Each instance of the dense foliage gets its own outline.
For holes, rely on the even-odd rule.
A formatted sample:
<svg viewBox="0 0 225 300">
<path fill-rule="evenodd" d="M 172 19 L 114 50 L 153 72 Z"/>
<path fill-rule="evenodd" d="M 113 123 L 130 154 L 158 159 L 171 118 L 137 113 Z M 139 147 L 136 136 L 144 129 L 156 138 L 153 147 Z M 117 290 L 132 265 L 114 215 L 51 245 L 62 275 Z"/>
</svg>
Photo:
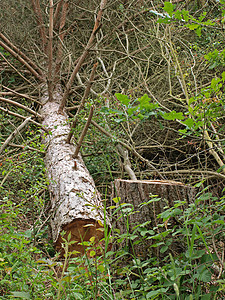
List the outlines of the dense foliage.
<svg viewBox="0 0 225 300">
<path fill-rule="evenodd" d="M 107 213 L 111 214 L 113 223 L 111 237 L 105 236 L 105 250 L 95 248 L 93 239 L 86 243 L 87 251 L 85 257 L 71 258 L 68 248 L 71 239 L 65 240 L 65 260 L 60 259 L 53 249 L 49 224 L 52 214 L 47 188 L 48 184 L 45 175 L 44 156 L 45 150 L 41 142 L 42 129 L 31 123 L 22 129 L 0 154 L 0 299 L 169 299 L 192 300 L 224 299 L 225 291 L 224 263 L 225 231 L 224 212 L 225 148 L 224 125 L 225 92 L 224 88 L 225 74 L 224 26 L 225 2 L 221 1 L 177 1 L 176 5 L 171 2 L 151 1 L 130 1 L 109 1 L 103 28 L 98 37 L 98 43 L 87 61 L 88 68 L 81 69 L 74 89 L 69 97 L 68 106 L 76 106 L 83 94 L 84 87 L 95 59 L 99 61 L 98 70 L 91 94 L 79 116 L 79 123 L 76 128 L 75 139 L 79 137 L 86 120 L 90 106 L 94 104 L 96 108 L 94 119 L 101 128 L 91 125 L 82 147 L 82 152 L 85 162 L 105 200 Z M 158 224 L 151 229 L 147 223 L 140 224 L 130 233 L 129 215 L 136 213 L 131 205 L 120 203 L 121 199 L 113 198 L 114 203 L 109 206 L 111 189 L 110 182 L 117 178 L 129 178 L 123 167 L 124 160 L 116 146 L 121 143 L 126 144 L 132 168 L 139 179 L 159 179 L 159 174 L 167 180 L 178 180 L 196 187 L 198 193 L 193 203 L 177 202 L 157 216 Z M 37 83 L 6 50 L 0 47 L 1 97 L 18 97 L 10 90 L 16 90 L 20 95 L 20 103 L 37 111 L 39 94 Z M 21 44 L 25 51 L 41 63 L 43 57 L 34 41 L 37 37 L 37 30 L 33 28 L 31 10 L 26 1 L 8 1 L 3 1 L 5 16 L 1 10 L 1 18 L 9 35 L 18 31 L 13 38 L 15 43 Z M 85 45 L 90 26 L 85 23 L 92 14 L 93 4 L 81 0 L 80 6 L 73 4 L 68 19 L 71 31 L 76 33 L 76 39 L 72 33 L 65 41 L 65 65 L 61 73 L 61 83 L 67 82 L 67 69 L 71 63 L 82 51 L 82 47 L 74 47 L 75 40 L 79 39 L 79 45 Z M 30 115 L 22 109 L 1 102 L 0 120 L 1 124 L 1 146 L 22 122 L 13 114 L 17 113 L 25 117 Z M 120 247 L 123 240 L 132 247 L 147 240 L 152 240 L 147 257 L 141 257 L 129 252 L 126 246 Z M 127 233 L 122 235 L 113 225 L 118 218 L 127 225 Z M 140 207 L 151 201 L 161 201 L 155 196 L 150 196 Z M 73 15 L 80 21 L 79 26 L 73 24 Z M 76 108 L 69 111 L 71 120 L 76 112 Z M 10 21 L 12 11 L 16 18 Z M 21 20 L 26 20 L 26 26 L 22 25 Z"/>
</svg>

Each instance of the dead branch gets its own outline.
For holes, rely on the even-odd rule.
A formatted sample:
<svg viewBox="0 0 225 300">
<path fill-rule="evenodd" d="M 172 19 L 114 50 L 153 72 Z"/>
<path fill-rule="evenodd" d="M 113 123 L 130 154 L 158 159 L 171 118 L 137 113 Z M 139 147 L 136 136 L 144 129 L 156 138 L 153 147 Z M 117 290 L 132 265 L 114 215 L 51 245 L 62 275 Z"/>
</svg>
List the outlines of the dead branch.
<svg viewBox="0 0 225 300">
<path fill-rule="evenodd" d="M 59 29 L 59 38 L 57 55 L 56 60 L 56 65 L 54 77 L 54 82 L 55 84 L 58 82 L 59 78 L 59 74 L 62 62 L 63 48 L 63 42 L 66 32 L 63 32 L 63 28 L 64 28 L 66 22 L 66 18 L 69 4 L 67 0 L 63 4 L 62 12 L 60 20 Z"/>
<path fill-rule="evenodd" d="M 90 90 L 94 77 L 94 76 L 98 63 L 97 63 L 95 64 L 94 64 L 89 80 L 80 104 L 78 109 L 74 118 L 74 120 L 71 127 L 71 130 L 66 141 L 69 144 L 72 137 L 74 128 L 76 127 L 78 116 L 80 112 L 83 108 L 86 100 L 89 94 Z"/>
<path fill-rule="evenodd" d="M 53 5 L 53 0 L 49 0 L 49 4 L 50 8 L 49 13 L 49 34 L 48 53 L 48 80 L 47 78 L 48 87 L 49 101 L 53 101 L 53 76 L 52 72 L 53 64 L 53 12 L 54 14 Z"/>
<path fill-rule="evenodd" d="M 84 138 L 86 134 L 92 119 L 94 111 L 94 108 L 95 107 L 91 106 L 88 118 L 86 123 L 81 134 L 75 151 L 73 155 L 73 158 L 77 158 L 78 156 L 79 151 L 82 144 Z"/>
<path fill-rule="evenodd" d="M 0 32 L 0 37 L 7 45 L 8 43 L 8 46 L 22 57 L 33 69 L 37 70 L 37 71 L 40 75 L 41 76 L 43 77 L 43 74 L 40 68 L 25 54 L 18 48 L 9 40 L 1 33 Z"/>
<path fill-rule="evenodd" d="M 22 128 L 26 126 L 26 124 L 30 121 L 31 117 L 27 117 L 29 118 L 26 118 L 24 122 L 10 134 L 10 135 L 5 141 L 1 147 L 0 150 L 0 155 L 2 152 L 7 146 L 10 142 L 19 132 Z"/>
<path fill-rule="evenodd" d="M 116 142 L 122 145 L 123 147 L 131 152 L 138 158 L 145 163 L 146 163 L 146 165 L 153 169 L 158 174 L 160 178 L 164 180 L 165 179 L 161 173 L 148 161 L 150 160 L 148 160 L 143 157 L 134 149 L 127 144 L 117 139 L 116 138 Z M 104 134 L 109 137 L 113 140 L 115 140 L 115 137 L 94 121 L 92 120 L 91 119 L 91 124 L 95 126 L 97 128 Z"/>
<path fill-rule="evenodd" d="M 32 86 L 33 84 L 25 77 L 21 74 L 22 73 L 18 71 L 6 58 L 1 52 L 0 55 L 11 68 L 22 78 L 26 81 Z"/>
<path fill-rule="evenodd" d="M 25 148 L 27 150 L 35 151 L 39 153 L 45 154 L 45 151 L 42 151 L 32 147 L 25 145 L 20 145 L 12 143 L 9 143 L 9 146 L 12 147 L 24 149 Z"/>
<path fill-rule="evenodd" d="M 17 113 L 11 111 L 5 108 L 1 107 L 0 106 L 0 110 L 5 112 L 6 113 L 22 119 L 26 119 L 27 117 L 24 116 Z M 41 129 L 48 133 L 50 132 L 41 124 L 37 122 L 32 119 L 30 119 L 30 122 L 34 124 L 39 127 L 41 127 Z"/>
<path fill-rule="evenodd" d="M 42 43 L 42 48 L 46 54 L 47 40 L 45 29 L 44 23 L 41 10 L 40 4 L 39 0 L 31 0 L 32 2 L 33 10 L 35 14 L 38 26 L 41 39 Z"/>
<path fill-rule="evenodd" d="M 3 88 L 11 92 L 10 94 L 4 94 L 7 95 L 16 95 L 16 96 L 24 98 L 36 103 L 37 103 L 37 104 L 42 106 L 42 103 L 37 100 L 33 98 L 28 95 L 19 93 L 18 92 L 7 87 L 3 85 L 2 86 Z M 2 93 L 0 93 L 1 95 L 5 95 Z"/>
<path fill-rule="evenodd" d="M 56 8 L 54 15 L 54 21 L 53 19 L 54 27 L 55 28 L 57 23 L 59 19 L 59 16 L 62 5 L 64 1 L 65 0 L 60 0 L 57 5 Z"/>
<path fill-rule="evenodd" d="M 43 82 L 44 80 L 45 79 L 41 76 L 39 74 L 30 64 L 17 53 L 4 43 L 0 40 L 0 46 L 1 46 L 8 52 L 17 60 L 23 64 L 31 73 L 32 74 L 40 81 Z"/>
<path fill-rule="evenodd" d="M 1 97 L 0 98 L 1 102 L 2 101 L 10 104 L 21 108 L 25 110 L 35 116 L 35 117 L 42 118 L 42 116 L 38 113 L 27 107 L 19 103 L 12 100 Z"/>
<path fill-rule="evenodd" d="M 78 72 L 88 54 L 91 47 L 92 46 L 96 35 L 101 26 L 101 24 L 100 23 L 104 8 L 105 8 L 107 1 L 108 0 L 101 0 L 100 6 L 100 10 L 99 11 L 95 22 L 94 27 L 88 42 L 84 50 L 84 51 L 80 57 L 77 64 L 74 69 L 66 86 L 66 88 L 63 95 L 60 107 L 59 108 L 59 113 L 62 113 L 63 109 L 64 109 L 69 92 L 71 88 L 76 75 Z"/>
</svg>

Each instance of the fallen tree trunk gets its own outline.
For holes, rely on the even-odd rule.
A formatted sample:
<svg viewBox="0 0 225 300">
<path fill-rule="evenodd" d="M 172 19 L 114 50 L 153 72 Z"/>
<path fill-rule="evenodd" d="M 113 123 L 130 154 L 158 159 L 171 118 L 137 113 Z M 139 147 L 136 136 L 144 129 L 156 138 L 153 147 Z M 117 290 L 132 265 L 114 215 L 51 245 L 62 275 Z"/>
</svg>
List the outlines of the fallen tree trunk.
<svg viewBox="0 0 225 300">
<path fill-rule="evenodd" d="M 73 156 L 76 146 L 66 143 L 66 139 L 70 131 L 70 127 L 68 123 L 68 117 L 65 112 L 59 114 L 58 112 L 62 96 L 60 87 L 59 86 L 53 96 L 53 101 L 49 101 L 47 91 L 43 93 L 42 100 L 43 105 L 41 112 L 43 119 L 42 124 L 52 133 L 49 135 L 43 135 L 43 142 L 46 146 L 46 152 L 45 163 L 46 171 L 49 182 L 48 186 L 53 210 L 54 214 L 51 221 L 53 241 L 58 251 L 62 251 L 62 239 L 61 232 L 65 231 L 64 239 L 71 233 L 71 240 L 76 242 L 69 246 L 69 251 L 79 251 L 81 254 L 84 253 L 84 247 L 80 243 L 83 241 L 87 241 L 94 235 L 96 242 L 104 237 L 104 232 L 98 229 L 104 225 L 104 211 L 100 195 L 95 186 L 93 179 L 89 173 L 80 154 L 75 160 Z"/>
<path fill-rule="evenodd" d="M 140 240 L 141 236 L 134 240 L 132 240 L 132 247 L 128 238 L 133 232 L 135 227 L 146 222 L 147 222 L 145 228 L 149 230 L 155 228 L 157 228 L 161 221 L 157 216 L 164 211 L 166 207 L 173 207 L 176 200 L 185 201 L 189 203 L 193 202 L 195 194 L 195 189 L 192 187 L 179 182 L 162 180 L 127 180 L 117 179 L 114 181 L 113 188 L 112 199 L 116 197 L 119 201 L 118 206 L 122 203 L 131 204 L 132 209 L 130 213 L 123 214 L 121 211 L 118 211 L 115 227 L 120 230 L 120 235 L 127 235 L 127 239 L 124 239 L 121 244 L 123 247 L 127 246 L 129 252 L 131 253 L 135 252 L 135 256 L 141 256 L 145 257 L 149 253 L 149 248 L 152 244 L 152 239 L 144 240 L 143 243 L 135 244 L 135 240 Z M 153 201 L 147 205 L 140 206 L 140 204 L 149 202 L 151 195 L 157 195 L 157 197 L 162 198 L 158 201 Z M 169 221 L 170 225 L 167 226 L 171 228 L 174 224 L 173 217 Z M 171 246 L 175 247 L 175 243 Z"/>
</svg>

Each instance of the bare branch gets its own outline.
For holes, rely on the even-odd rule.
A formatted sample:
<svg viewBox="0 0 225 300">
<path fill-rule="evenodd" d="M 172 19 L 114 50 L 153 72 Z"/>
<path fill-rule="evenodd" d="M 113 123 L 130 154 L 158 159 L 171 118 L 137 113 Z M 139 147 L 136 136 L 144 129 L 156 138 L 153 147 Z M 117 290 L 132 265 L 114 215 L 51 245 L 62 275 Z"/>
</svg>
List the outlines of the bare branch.
<svg viewBox="0 0 225 300">
<path fill-rule="evenodd" d="M 2 53 L 0 53 L 0 55 L 11 68 L 20 76 L 32 86 L 33 84 L 25 77 L 10 63 Z"/>
<path fill-rule="evenodd" d="M 39 0 L 31 0 L 32 2 L 33 9 L 36 16 L 37 22 L 39 29 L 40 35 L 42 42 L 42 46 L 45 53 L 46 53 L 47 42 L 47 38 L 46 36 L 44 23 L 41 10 L 40 4 Z"/>
<path fill-rule="evenodd" d="M 94 27 L 88 42 L 84 50 L 84 51 L 80 57 L 77 64 L 74 69 L 66 86 L 66 88 L 62 98 L 61 104 L 59 108 L 59 113 L 62 113 L 63 109 L 64 109 L 69 92 L 71 88 L 76 75 L 78 72 L 88 54 L 91 47 L 92 46 L 96 35 L 101 26 L 101 24 L 100 23 L 104 8 L 105 8 L 107 1 L 108 0 L 102 0 L 100 4 L 100 9 L 97 16 L 94 26 Z"/>
<path fill-rule="evenodd" d="M 161 179 L 165 179 L 162 175 L 148 160 L 143 157 L 134 149 L 128 145 L 128 144 L 121 141 L 117 139 L 116 138 L 116 142 L 123 146 L 126 149 L 130 151 L 138 158 L 145 163 L 146 163 L 146 165 L 153 169 L 158 174 Z M 109 137 L 113 140 L 115 140 L 115 137 L 94 121 L 92 120 L 91 119 L 91 124 L 92 124 L 97 128 L 104 134 Z"/>
<path fill-rule="evenodd" d="M 17 53 L 4 43 L 0 40 L 0 46 L 1 46 L 7 51 L 15 58 L 25 66 L 26 66 L 26 67 L 36 78 L 42 82 L 43 80 L 44 82 L 44 78 L 41 76 L 40 76 L 38 72 L 33 69 L 33 67 L 31 67 L 29 63 L 25 60 Z"/>
<path fill-rule="evenodd" d="M 119 144 L 117 144 L 117 148 L 120 154 L 123 158 L 124 162 L 123 161 L 124 168 L 128 174 L 131 180 L 137 180 L 137 178 L 134 172 L 131 167 L 131 165 L 128 154 L 128 151 L 123 149 L 123 147 Z"/>
<path fill-rule="evenodd" d="M 0 100 L 4 102 L 8 103 L 21 108 L 27 111 L 35 116 L 39 118 L 42 118 L 42 116 L 38 113 L 27 107 L 19 103 L 12 100 L 1 97 L 0 96 Z"/>
<path fill-rule="evenodd" d="M 94 77 L 94 76 L 98 63 L 94 64 L 90 77 L 89 81 L 88 81 L 86 89 L 81 101 L 80 105 L 78 109 L 74 118 L 74 120 L 71 127 L 71 130 L 66 141 L 69 144 L 72 137 L 73 133 L 73 129 L 76 127 L 78 116 L 80 112 L 83 108 L 86 100 L 89 94 L 90 90 Z"/>
<path fill-rule="evenodd" d="M 22 119 L 26 119 L 27 117 L 24 116 L 17 113 L 11 111 L 5 108 L 1 107 L 0 106 L 0 110 L 4 111 L 6 113 Z M 32 119 L 30 119 L 30 122 L 34 124 L 39 127 L 41 127 L 41 129 L 48 133 L 50 132 L 41 124 L 37 122 Z"/>
<path fill-rule="evenodd" d="M 84 138 L 86 134 L 88 129 L 91 122 L 92 117 L 93 117 L 94 108 L 95 107 L 91 106 L 88 118 L 84 128 L 83 129 L 82 133 L 81 134 L 75 151 L 73 155 L 73 158 L 77 158 L 78 154 Z"/>
<path fill-rule="evenodd" d="M 56 27 L 56 25 L 59 19 L 59 16 L 62 5 L 64 1 L 65 0 L 60 0 L 57 5 L 54 16 L 54 22 L 53 20 L 54 24 L 54 27 Z"/>
<path fill-rule="evenodd" d="M 3 144 L 0 149 L 0 155 L 2 152 L 7 146 L 10 142 L 19 132 L 22 128 L 26 126 L 26 125 L 29 121 L 31 118 L 32 117 L 27 117 L 29 118 L 26 118 L 24 122 L 10 134 L 10 135 Z"/>
<path fill-rule="evenodd" d="M 19 148 L 23 149 L 26 148 L 26 150 L 36 151 L 36 152 L 44 154 L 45 152 L 46 151 L 42 151 L 32 147 L 25 145 L 20 145 L 12 143 L 9 143 L 9 146 L 12 147 Z"/>
<path fill-rule="evenodd" d="M 7 45 L 8 43 L 8 46 L 22 57 L 33 69 L 37 70 L 37 71 L 40 75 L 40 76 L 44 77 L 42 72 L 40 68 L 26 55 L 10 41 L 1 33 L 0 32 L 0 37 Z"/>
<path fill-rule="evenodd" d="M 2 87 L 7 90 L 11 92 L 10 95 L 14 94 L 15 95 L 19 97 L 25 98 L 33 102 L 37 103 L 37 104 L 42 106 L 42 103 L 37 100 L 33 98 L 28 95 L 19 93 L 18 92 L 7 87 L 3 85 Z M 2 92 L 1 94 L 3 95 Z"/>
<path fill-rule="evenodd" d="M 59 27 L 59 39 L 57 56 L 56 60 L 56 64 L 54 80 L 55 85 L 58 82 L 59 78 L 59 74 L 62 62 L 63 47 L 63 43 L 64 37 L 66 33 L 65 31 L 63 34 L 63 29 L 65 25 L 67 13 L 68 12 L 68 8 L 69 4 L 67 0 L 63 4 L 62 13 L 61 15 Z"/>
<path fill-rule="evenodd" d="M 54 13 L 53 6 L 53 0 L 49 0 L 50 9 L 49 12 L 49 35 L 48 54 L 48 81 L 47 79 L 48 84 L 48 88 L 49 100 L 52 101 L 53 101 L 53 76 L 52 72 L 53 62 L 53 11 Z"/>
</svg>

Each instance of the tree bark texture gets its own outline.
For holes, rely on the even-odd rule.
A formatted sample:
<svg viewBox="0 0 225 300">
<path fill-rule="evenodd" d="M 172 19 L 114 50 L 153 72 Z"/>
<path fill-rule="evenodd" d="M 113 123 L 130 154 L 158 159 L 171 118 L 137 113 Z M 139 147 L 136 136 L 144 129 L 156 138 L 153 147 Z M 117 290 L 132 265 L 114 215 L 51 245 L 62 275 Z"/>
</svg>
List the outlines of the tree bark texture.
<svg viewBox="0 0 225 300">
<path fill-rule="evenodd" d="M 103 208 L 99 192 L 96 189 L 93 179 L 89 173 L 80 154 L 75 160 L 73 156 L 76 146 L 66 143 L 66 139 L 70 131 L 70 127 L 68 121 L 68 117 L 65 112 L 58 114 L 62 93 L 59 86 L 53 95 L 53 101 L 48 101 L 48 95 L 47 90 L 43 93 L 42 100 L 43 105 L 41 112 L 43 119 L 42 124 L 51 132 L 50 135 L 43 135 L 43 143 L 47 146 L 45 160 L 46 171 L 49 182 L 49 189 L 52 206 L 54 214 L 51 221 L 53 240 L 57 250 L 62 251 L 61 245 L 62 239 L 60 234 L 62 230 L 66 232 L 64 238 L 66 238 L 71 231 L 71 240 L 78 241 L 70 246 L 69 251 L 77 250 L 83 253 L 84 249 L 80 242 L 89 240 L 91 236 L 96 236 L 96 242 L 103 238 L 104 234 L 99 228 L 104 224 L 104 215 Z"/>
<path fill-rule="evenodd" d="M 119 210 L 115 224 L 116 228 L 120 230 L 120 235 L 127 233 L 128 230 L 130 235 L 133 231 L 134 227 L 145 222 L 150 221 L 146 228 L 148 229 L 152 229 L 158 225 L 162 221 L 156 217 L 165 210 L 165 207 L 172 207 L 177 200 L 184 201 L 185 199 L 187 203 L 193 202 L 195 195 L 195 189 L 180 182 L 159 180 L 126 180 L 118 179 L 114 181 L 113 188 L 112 199 L 116 197 L 119 198 L 119 203 L 128 203 L 133 205 L 135 213 L 131 213 L 128 217 L 129 227 L 127 227 L 127 217 L 118 218 L 121 213 Z M 146 256 L 152 243 L 151 240 L 146 240 L 142 243 L 135 245 L 134 249 L 130 249 L 129 239 L 122 242 L 122 246 L 127 246 L 130 253 L 135 252 L 135 255 Z M 161 198 L 159 201 L 154 201 L 147 205 L 143 205 L 140 209 L 140 204 L 150 200 L 150 195 L 156 195 Z M 174 220 L 170 218 L 169 223 L 173 226 Z"/>
</svg>

